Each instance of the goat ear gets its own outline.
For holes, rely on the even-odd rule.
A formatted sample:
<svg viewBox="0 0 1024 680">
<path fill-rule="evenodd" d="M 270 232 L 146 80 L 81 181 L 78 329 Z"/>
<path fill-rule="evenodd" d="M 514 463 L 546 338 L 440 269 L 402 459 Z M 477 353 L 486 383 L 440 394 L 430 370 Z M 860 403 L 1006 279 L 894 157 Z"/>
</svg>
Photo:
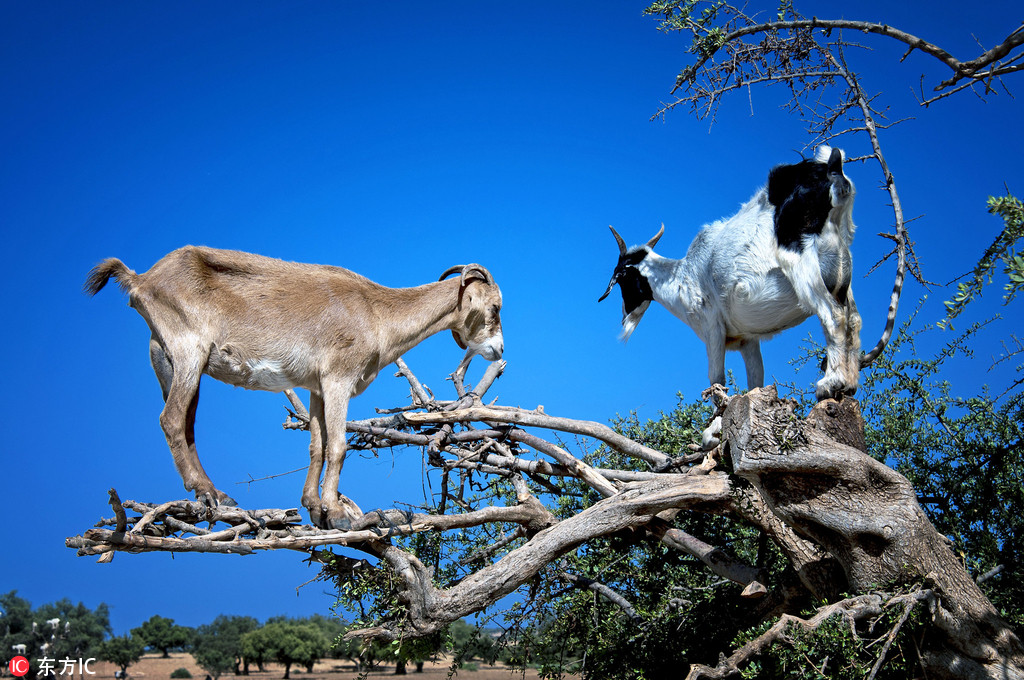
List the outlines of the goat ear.
<svg viewBox="0 0 1024 680">
<path fill-rule="evenodd" d="M 780 165 L 772 169 L 769 174 L 767 187 L 768 199 L 772 205 L 779 207 L 791 196 L 799 181 L 800 165 Z"/>
<path fill-rule="evenodd" d="M 827 162 L 827 172 L 830 174 L 843 174 L 843 155 L 841 150 L 837 148 L 832 148 L 832 149 Z"/>
</svg>

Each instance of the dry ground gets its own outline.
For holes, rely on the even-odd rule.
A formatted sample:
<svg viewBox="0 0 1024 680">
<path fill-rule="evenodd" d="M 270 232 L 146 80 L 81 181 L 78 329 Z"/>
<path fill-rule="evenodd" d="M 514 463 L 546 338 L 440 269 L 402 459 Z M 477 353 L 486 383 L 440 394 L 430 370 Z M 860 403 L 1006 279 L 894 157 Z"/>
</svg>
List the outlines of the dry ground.
<svg viewBox="0 0 1024 680">
<path fill-rule="evenodd" d="M 142 660 L 128 669 L 129 680 L 169 680 L 171 673 L 178 668 L 186 668 L 192 675 L 194 680 L 204 680 L 207 674 L 197 665 L 189 654 L 178 653 L 165 660 L 158 655 L 145 655 Z M 327 660 L 317 664 L 312 674 L 306 673 L 305 669 L 293 667 L 290 675 L 293 680 L 354 680 L 361 677 L 346 660 Z M 478 663 L 478 670 L 461 669 L 456 676 L 461 680 L 514 680 L 518 679 L 537 680 L 538 674 L 530 669 L 526 674 L 501 666 L 493 667 Z M 414 665 L 408 668 L 408 680 L 440 680 L 448 677 L 450 666 L 445 660 L 426 663 L 423 673 L 416 673 Z M 251 671 L 249 676 L 238 676 L 238 680 L 278 680 L 283 677 L 283 666 L 267 663 L 265 672 Z M 117 668 L 110 663 L 95 662 L 89 666 L 95 672 L 94 680 L 111 680 Z M 394 665 L 376 669 L 365 677 L 376 679 L 394 678 Z M 235 675 L 224 675 L 220 680 L 237 680 Z"/>
</svg>

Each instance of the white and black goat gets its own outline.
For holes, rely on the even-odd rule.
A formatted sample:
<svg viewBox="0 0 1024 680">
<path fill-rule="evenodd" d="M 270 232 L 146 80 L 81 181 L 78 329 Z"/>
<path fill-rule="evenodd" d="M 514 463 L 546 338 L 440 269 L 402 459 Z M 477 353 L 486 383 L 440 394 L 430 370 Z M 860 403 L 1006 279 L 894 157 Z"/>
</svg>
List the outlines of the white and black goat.
<svg viewBox="0 0 1024 680">
<path fill-rule="evenodd" d="M 150 357 L 166 403 L 159 419 L 185 487 L 209 505 L 235 503 L 229 496 L 216 489 L 200 463 L 196 449 L 194 429 L 201 374 L 248 389 L 279 391 L 298 386 L 310 390 L 310 464 L 301 500 L 316 524 L 346 530 L 361 514 L 356 505 L 338 493 L 338 483 L 346 449 L 346 419 L 349 399 L 363 392 L 381 370 L 425 338 L 447 329 L 466 353 L 460 369 L 476 354 L 492 361 L 500 358 L 504 349 L 500 319 L 501 294 L 490 273 L 479 264 L 461 265 L 446 270 L 437 282 L 411 288 L 386 288 L 350 271 L 336 267 L 288 262 L 242 252 L 190 246 L 169 253 L 144 274 L 136 274 L 115 257 L 104 261 L 90 272 L 84 290 L 94 296 L 112 276 L 129 295 L 130 305 L 142 315 L 151 329 Z M 323 472 L 322 490 L 317 488 Z"/>
<path fill-rule="evenodd" d="M 623 296 L 623 341 L 629 338 L 653 299 L 689 325 L 707 346 L 709 384 L 725 383 L 724 355 L 727 349 L 738 349 L 745 361 L 748 388 L 763 387 L 764 372 L 759 342 L 816 314 L 822 324 L 826 340 L 825 376 L 817 383 L 816 395 L 819 400 L 855 393 L 859 381 L 861 320 L 851 291 L 854 185 L 844 173 L 842 151 L 821 146 L 814 157 L 791 165 L 779 165 L 770 171 L 767 184 L 731 217 L 705 226 L 693 240 L 684 259 L 665 259 L 652 251 L 665 226 L 647 244 L 628 249 L 614 228 L 610 228 L 621 253 L 603 300 L 617 283 Z"/>
</svg>

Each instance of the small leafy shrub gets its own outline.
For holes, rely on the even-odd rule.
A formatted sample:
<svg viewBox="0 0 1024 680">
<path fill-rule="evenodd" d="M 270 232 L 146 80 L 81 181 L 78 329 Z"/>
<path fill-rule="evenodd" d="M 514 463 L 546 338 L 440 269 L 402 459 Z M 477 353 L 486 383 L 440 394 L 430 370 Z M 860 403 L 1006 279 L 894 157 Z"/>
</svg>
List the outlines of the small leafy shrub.
<svg viewBox="0 0 1024 680">
<path fill-rule="evenodd" d="M 186 669 L 186 668 L 182 667 L 175 670 L 171 673 L 170 678 L 175 679 L 183 678 L 184 679 L 189 679 L 193 677 L 191 673 Z"/>
</svg>

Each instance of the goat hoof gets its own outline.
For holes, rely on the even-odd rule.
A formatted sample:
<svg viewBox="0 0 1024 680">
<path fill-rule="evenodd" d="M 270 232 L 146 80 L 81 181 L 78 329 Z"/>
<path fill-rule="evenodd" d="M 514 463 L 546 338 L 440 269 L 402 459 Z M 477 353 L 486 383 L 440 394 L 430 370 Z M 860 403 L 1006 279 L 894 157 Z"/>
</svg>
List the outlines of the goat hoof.
<svg viewBox="0 0 1024 680">
<path fill-rule="evenodd" d="M 237 501 L 231 497 L 219 491 L 217 493 L 217 500 L 218 504 L 223 506 L 230 507 L 238 507 Z"/>
<path fill-rule="evenodd" d="M 353 522 L 357 519 L 341 513 L 335 514 L 328 512 L 323 517 L 323 523 L 321 526 L 326 529 L 333 529 L 343 531 L 349 531 L 353 530 Z"/>
<path fill-rule="evenodd" d="M 848 387 L 841 379 L 826 376 L 819 381 L 816 386 L 816 400 L 820 402 L 829 399 L 834 399 L 839 400 L 847 393 Z M 855 392 L 856 387 L 852 388 Z"/>
<path fill-rule="evenodd" d="M 231 497 L 216 489 L 206 492 L 196 492 L 196 499 L 209 508 L 216 508 L 221 506 L 230 507 L 237 507 L 237 502 Z"/>
<path fill-rule="evenodd" d="M 344 517 L 339 519 L 334 519 L 329 521 L 330 528 L 343 531 L 347 531 L 351 530 L 352 526 L 352 521 Z"/>
</svg>

